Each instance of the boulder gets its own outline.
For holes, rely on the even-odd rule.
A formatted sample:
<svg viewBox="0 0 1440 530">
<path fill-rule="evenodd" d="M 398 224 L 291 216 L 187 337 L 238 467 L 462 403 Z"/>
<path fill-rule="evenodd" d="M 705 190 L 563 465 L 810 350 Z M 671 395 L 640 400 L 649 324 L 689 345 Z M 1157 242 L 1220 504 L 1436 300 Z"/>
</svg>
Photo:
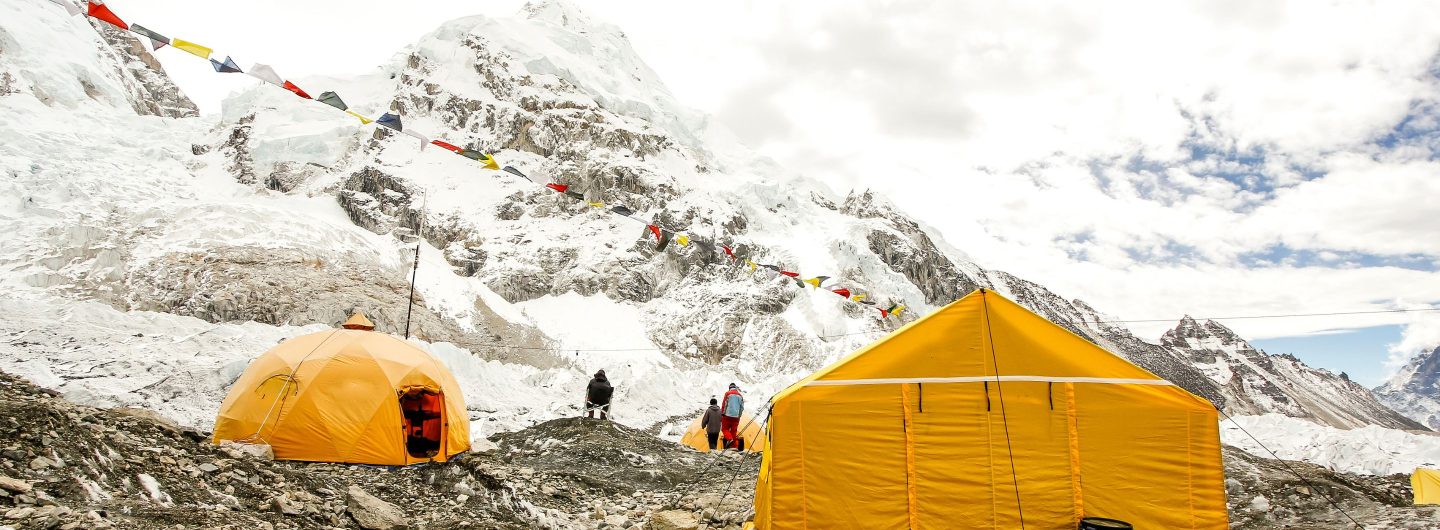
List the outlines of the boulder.
<svg viewBox="0 0 1440 530">
<path fill-rule="evenodd" d="M 656 513 L 647 526 L 647 530 L 699 530 L 699 520 L 692 512 L 680 510 L 669 510 Z"/>
<path fill-rule="evenodd" d="M 390 530 L 405 527 L 405 514 L 399 507 L 368 494 L 360 488 L 352 485 L 347 491 L 347 507 L 350 514 L 361 528 L 368 530 Z"/>
<path fill-rule="evenodd" d="M 220 450 L 232 458 L 239 459 L 248 457 L 263 460 L 274 460 L 273 450 L 269 444 L 256 444 L 242 443 L 231 441 L 225 441 L 220 444 Z"/>
<path fill-rule="evenodd" d="M 11 492 L 21 494 L 30 492 L 32 489 L 32 485 L 28 482 L 0 475 L 0 489 Z"/>
</svg>

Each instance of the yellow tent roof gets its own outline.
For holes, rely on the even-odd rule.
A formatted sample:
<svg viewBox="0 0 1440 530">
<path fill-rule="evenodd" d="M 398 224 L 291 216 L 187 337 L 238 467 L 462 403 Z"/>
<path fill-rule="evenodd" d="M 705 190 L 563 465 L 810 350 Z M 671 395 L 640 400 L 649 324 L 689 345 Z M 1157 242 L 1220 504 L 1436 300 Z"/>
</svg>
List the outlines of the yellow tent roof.
<svg viewBox="0 0 1440 530">
<path fill-rule="evenodd" d="M 278 459 L 397 465 L 446 459 L 470 448 L 468 417 L 464 396 L 452 373 L 431 354 L 393 336 L 362 329 L 341 329 L 306 335 L 286 341 L 255 359 L 231 387 L 215 421 L 214 443 L 230 440 L 269 444 Z M 439 395 L 439 413 L 438 454 L 432 457 L 414 457 L 408 450 L 400 395 L 415 391 Z M 351 321 L 368 320 L 358 313 Z"/>
<path fill-rule="evenodd" d="M 1423 468 L 1417 468 L 1413 474 L 1411 479 L 1415 505 L 1440 504 L 1440 470 Z"/>
<path fill-rule="evenodd" d="M 748 413 L 742 413 L 739 423 L 738 434 L 745 440 L 747 452 L 763 452 L 768 444 L 762 423 Z M 690 425 L 682 437 L 680 443 L 702 452 L 709 452 L 709 447 L 705 427 L 700 423 L 705 413 L 701 412 Z"/>
<path fill-rule="evenodd" d="M 944 528 L 960 523 L 977 528 L 1020 528 L 1022 515 L 1028 528 L 1075 528 L 1084 516 L 1124 520 L 1139 528 L 1223 529 L 1228 527 L 1216 409 L 1211 404 L 1048 321 L 992 291 L 976 291 L 796 383 L 775 397 L 768 422 L 770 444 L 762 462 L 755 500 L 757 528 Z"/>
</svg>

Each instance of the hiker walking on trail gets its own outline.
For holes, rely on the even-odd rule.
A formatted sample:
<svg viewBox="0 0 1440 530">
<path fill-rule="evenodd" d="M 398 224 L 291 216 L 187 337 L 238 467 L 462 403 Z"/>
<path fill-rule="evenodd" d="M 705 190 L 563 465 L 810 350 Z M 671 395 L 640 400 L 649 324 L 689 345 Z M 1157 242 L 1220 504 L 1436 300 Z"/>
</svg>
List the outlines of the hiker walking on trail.
<svg viewBox="0 0 1440 530">
<path fill-rule="evenodd" d="M 743 397 L 739 388 L 735 383 L 730 383 L 728 391 L 724 394 L 721 406 L 721 416 L 722 431 L 725 441 L 725 448 L 739 448 L 743 450 L 743 446 L 737 445 L 739 421 L 744 409 Z"/>
<path fill-rule="evenodd" d="M 704 427 L 706 431 L 706 436 L 710 452 L 716 450 L 722 427 L 721 410 L 715 398 L 709 399 L 709 405 L 701 419 L 701 423 Z"/>
<path fill-rule="evenodd" d="M 613 392 L 613 387 L 608 380 L 603 369 L 596 372 L 588 385 L 585 405 L 586 417 L 593 418 L 596 410 L 600 410 L 600 420 L 608 419 L 608 413 Z"/>
</svg>

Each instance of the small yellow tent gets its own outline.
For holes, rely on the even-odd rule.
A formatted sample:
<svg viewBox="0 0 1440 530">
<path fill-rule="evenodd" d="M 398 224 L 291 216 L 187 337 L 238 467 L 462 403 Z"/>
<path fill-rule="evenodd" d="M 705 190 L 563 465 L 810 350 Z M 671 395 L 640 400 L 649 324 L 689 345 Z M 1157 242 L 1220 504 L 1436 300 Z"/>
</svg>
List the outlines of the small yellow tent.
<svg viewBox="0 0 1440 530">
<path fill-rule="evenodd" d="M 1216 410 L 1211 404 L 989 291 L 980 289 L 804 379 L 775 396 L 767 426 L 771 446 L 764 453 L 755 496 L 755 524 L 759 529 L 898 528 L 1021 528 L 1046 529 L 1076 528 L 1083 517 L 1103 517 L 1125 521 L 1140 529 L 1228 529 L 1223 469 Z"/>
<path fill-rule="evenodd" d="M 1440 504 L 1440 470 L 1423 468 L 1417 468 L 1412 475 L 1411 481 L 1414 494 L 1414 505 Z"/>
<path fill-rule="evenodd" d="M 767 444 L 767 440 L 764 431 L 763 425 L 749 413 L 742 413 L 739 423 L 738 433 L 745 441 L 747 451 L 756 452 L 763 452 Z M 702 412 L 690 425 L 681 439 L 680 443 L 702 452 L 709 452 L 709 447 L 705 427 L 701 423 L 704 413 Z M 723 435 L 717 445 L 724 445 Z"/>
<path fill-rule="evenodd" d="M 394 465 L 445 460 L 470 448 L 468 417 L 465 402 L 458 383 L 448 369 L 431 354 L 393 336 L 373 331 L 373 324 L 357 312 L 342 328 L 289 339 L 254 360 L 231 388 L 217 416 L 214 443 L 230 440 L 270 445 L 277 459 Z"/>
</svg>

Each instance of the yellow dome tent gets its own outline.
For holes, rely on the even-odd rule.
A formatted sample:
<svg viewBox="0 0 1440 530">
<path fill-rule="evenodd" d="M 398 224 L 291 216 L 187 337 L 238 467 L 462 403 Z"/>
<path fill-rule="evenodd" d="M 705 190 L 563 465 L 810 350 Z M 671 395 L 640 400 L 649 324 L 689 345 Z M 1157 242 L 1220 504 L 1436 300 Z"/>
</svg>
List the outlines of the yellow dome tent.
<svg viewBox="0 0 1440 530">
<path fill-rule="evenodd" d="M 755 498 L 755 526 L 763 530 L 802 528 L 1020 528 L 1022 516 L 1026 528 L 1076 528 L 1083 517 L 1104 517 L 1129 522 L 1136 528 L 1228 529 L 1223 469 L 1216 410 L 1211 404 L 989 291 L 980 289 L 802 380 L 774 397 L 767 427 L 771 446 L 764 452 Z"/>
<path fill-rule="evenodd" d="M 768 444 L 764 431 L 763 425 L 749 413 L 742 413 L 739 424 L 738 433 L 745 441 L 747 451 L 754 452 L 763 452 Z M 709 452 L 709 447 L 705 428 L 701 423 L 704 413 L 702 412 L 691 424 L 681 438 L 680 443 L 702 452 Z M 724 444 L 723 434 L 716 446 Z"/>
<path fill-rule="evenodd" d="M 1423 468 L 1417 468 L 1412 475 L 1411 481 L 1415 505 L 1425 505 L 1440 504 L 1440 470 Z"/>
<path fill-rule="evenodd" d="M 339 329 L 311 334 L 288 340 L 255 359 L 233 384 L 217 416 L 213 440 L 216 444 L 229 440 L 270 445 L 277 459 L 393 465 L 440 461 L 470 449 L 468 416 L 461 388 L 449 370 L 432 355 L 396 337 L 373 331 L 374 325 L 358 312 Z"/>
</svg>

